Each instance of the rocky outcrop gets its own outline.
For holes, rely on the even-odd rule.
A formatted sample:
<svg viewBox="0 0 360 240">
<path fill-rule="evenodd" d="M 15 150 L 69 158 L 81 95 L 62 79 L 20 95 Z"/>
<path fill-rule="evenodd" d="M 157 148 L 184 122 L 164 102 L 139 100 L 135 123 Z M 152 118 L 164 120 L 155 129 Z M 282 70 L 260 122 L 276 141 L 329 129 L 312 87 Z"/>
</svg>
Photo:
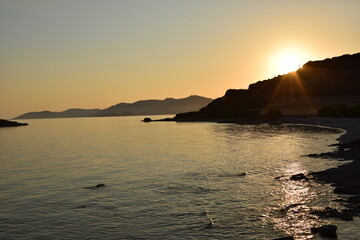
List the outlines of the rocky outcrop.
<svg viewBox="0 0 360 240">
<path fill-rule="evenodd" d="M 10 127 L 21 126 L 25 126 L 29 124 L 26 123 L 19 123 L 15 121 L 11 121 L 5 120 L 0 119 L 0 127 Z"/>
<path fill-rule="evenodd" d="M 307 180 L 308 179 L 306 175 L 302 173 L 297 174 L 293 175 L 290 177 L 290 180 Z"/>
<path fill-rule="evenodd" d="M 337 232 L 337 226 L 333 225 L 322 225 L 324 226 L 311 228 L 311 232 L 316 234 L 317 233 L 322 237 L 324 237 L 332 239 L 337 239 L 337 235 L 336 230 Z"/>
<path fill-rule="evenodd" d="M 152 119 L 150 118 L 144 118 L 142 121 L 146 123 L 148 122 L 152 122 Z"/>
<path fill-rule="evenodd" d="M 336 201 L 342 202 L 347 209 L 343 209 L 340 213 L 333 209 L 324 209 L 324 211 L 314 212 L 316 215 L 321 216 L 336 217 L 345 220 L 351 220 L 353 216 L 358 216 L 360 213 L 360 146 L 360 140 L 357 140 L 345 143 L 338 144 L 338 149 L 333 156 L 335 159 L 346 160 L 354 160 L 351 162 L 347 163 L 335 168 L 328 169 L 323 171 L 315 172 L 308 174 L 316 180 L 328 183 L 335 187 L 334 193 L 341 194 L 351 194 L 355 196 L 349 197 L 342 197 Z"/>
<path fill-rule="evenodd" d="M 336 209 L 330 207 L 326 207 L 322 209 L 315 209 L 311 211 L 310 210 L 310 214 L 316 215 L 322 218 L 336 218 L 347 221 L 352 221 L 353 219 L 353 218 L 352 214 L 348 211 L 347 210 L 339 211 Z"/>
</svg>

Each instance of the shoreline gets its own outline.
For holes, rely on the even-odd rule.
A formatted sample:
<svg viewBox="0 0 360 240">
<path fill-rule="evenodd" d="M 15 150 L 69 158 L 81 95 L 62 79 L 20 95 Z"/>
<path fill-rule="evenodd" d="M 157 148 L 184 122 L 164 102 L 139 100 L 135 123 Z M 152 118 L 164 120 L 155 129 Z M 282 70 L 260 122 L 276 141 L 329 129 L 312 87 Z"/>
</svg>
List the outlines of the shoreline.
<svg viewBox="0 0 360 240">
<path fill-rule="evenodd" d="M 360 128 L 356 127 L 360 125 L 360 118 L 333 118 L 310 116 L 301 117 L 299 116 L 284 116 L 279 118 L 273 119 L 251 119 L 243 120 L 227 118 L 202 119 L 194 120 L 188 119 L 178 120 L 174 118 L 157 119 L 145 118 L 143 122 L 176 122 L 180 123 L 187 122 L 207 122 L 226 123 L 247 124 L 251 125 L 264 124 L 302 124 L 327 127 L 335 128 L 339 128 L 345 130 L 346 132 L 340 136 L 337 140 L 341 142 L 347 142 L 356 140 L 360 138 Z M 146 119 L 148 121 L 144 121 Z"/>
<path fill-rule="evenodd" d="M 347 161 L 346 163 L 342 164 L 337 167 L 310 173 L 308 175 L 316 181 L 329 184 L 334 187 L 333 193 L 339 197 L 335 200 L 341 203 L 345 208 L 340 213 L 333 209 L 331 213 L 324 211 L 322 218 L 330 217 L 348 221 L 360 216 L 360 126 L 360 118 L 306 118 L 300 119 L 290 119 L 286 121 L 282 121 L 282 123 L 306 124 L 323 126 L 342 129 L 346 131 L 337 139 L 339 142 L 335 151 L 331 152 L 311 154 L 310 157 L 327 159 L 331 159 L 342 162 L 343 161 Z"/>
<path fill-rule="evenodd" d="M 345 133 L 340 136 L 337 140 L 342 143 L 356 140 L 360 138 L 360 128 L 356 127 L 360 125 L 360 118 L 331 118 L 311 116 L 311 117 L 288 116 L 284 116 L 276 119 L 250 119 L 246 120 L 232 119 L 226 118 L 220 119 L 213 118 L 215 119 L 181 120 L 177 120 L 173 118 L 158 119 L 144 118 L 148 120 L 144 122 L 176 122 L 180 123 L 187 122 L 207 122 L 226 123 L 247 124 L 251 125 L 264 124 L 302 124 L 342 129 L 346 131 Z"/>
<path fill-rule="evenodd" d="M 232 119 L 211 119 L 199 121 L 177 121 L 173 119 L 150 120 L 153 121 L 164 121 L 187 122 L 208 122 L 229 123 L 248 124 L 252 125 L 263 124 L 301 124 L 334 128 L 343 129 L 345 132 L 336 139 L 339 143 L 334 145 L 338 148 L 332 152 L 310 154 L 309 157 L 326 159 L 332 159 L 338 161 L 349 161 L 334 168 L 330 168 L 323 171 L 312 172 L 307 175 L 296 180 L 303 180 L 307 181 L 311 179 L 318 182 L 329 184 L 334 187 L 333 194 L 338 197 L 335 201 L 339 202 L 345 209 L 339 210 L 328 207 L 318 211 L 311 212 L 321 218 L 333 218 L 345 221 L 353 221 L 353 217 L 360 217 L 360 118 L 336 118 L 314 117 L 302 117 L 288 116 L 270 120 L 263 119 L 252 121 L 240 121 Z M 279 238 L 280 239 L 295 239 L 291 237 Z M 329 202 L 329 207 L 332 202 Z"/>
<path fill-rule="evenodd" d="M 13 127 L 22 126 L 26 126 L 29 124 L 27 123 L 18 123 L 20 122 L 6 120 L 0 119 L 0 127 Z"/>
<path fill-rule="evenodd" d="M 344 143 L 360 139 L 360 118 L 335 118 L 313 117 L 308 117 L 304 118 L 296 117 L 285 117 L 278 120 L 273 121 L 276 123 L 283 124 L 302 124 L 315 125 L 334 128 L 337 128 L 345 130 L 345 133 L 340 136 L 337 140 L 341 143 Z"/>
</svg>

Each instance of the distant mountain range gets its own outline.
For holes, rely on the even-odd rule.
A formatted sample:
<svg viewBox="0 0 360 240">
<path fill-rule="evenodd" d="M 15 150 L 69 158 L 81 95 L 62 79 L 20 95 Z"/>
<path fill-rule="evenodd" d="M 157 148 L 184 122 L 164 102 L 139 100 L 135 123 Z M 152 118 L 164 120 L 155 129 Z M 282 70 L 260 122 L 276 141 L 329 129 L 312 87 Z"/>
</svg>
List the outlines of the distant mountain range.
<svg viewBox="0 0 360 240">
<path fill-rule="evenodd" d="M 93 115 L 99 112 L 101 110 L 99 109 L 68 109 L 68 110 L 60 112 L 43 111 L 39 112 L 31 112 L 23 114 L 15 118 L 16 119 L 32 119 L 51 118 L 63 118 L 82 117 L 88 117 Z"/>
<path fill-rule="evenodd" d="M 353 107 L 360 104 L 360 52 L 352 55 L 346 55 L 318 61 L 309 61 L 296 71 L 269 79 L 251 84 L 248 89 L 231 89 L 226 92 L 224 96 L 216 99 L 199 111 L 177 114 L 174 120 L 181 121 L 205 120 L 216 119 L 232 119 L 255 118 L 268 115 L 266 114 L 275 111 L 284 115 L 316 115 L 321 108 L 328 106 L 344 106 Z"/>
<path fill-rule="evenodd" d="M 186 98 L 178 99 L 171 98 L 167 98 L 163 100 L 147 100 L 139 101 L 132 103 L 120 103 L 100 111 L 93 116 L 121 116 L 144 115 L 153 115 L 170 114 L 174 114 L 186 111 L 196 111 L 210 103 L 213 99 L 193 95 Z"/>
<path fill-rule="evenodd" d="M 62 118 L 85 117 L 93 117 L 116 116 L 123 116 L 146 115 L 157 115 L 174 114 L 182 112 L 197 111 L 209 103 L 214 99 L 193 95 L 186 98 L 177 99 L 171 98 L 167 98 L 163 100 L 145 100 L 139 101 L 132 103 L 120 103 L 112 106 L 103 110 L 99 109 L 69 109 L 65 111 L 61 112 L 42 111 L 40 112 L 31 112 L 23 114 L 14 119 L 29 119 L 52 118 Z"/>
</svg>

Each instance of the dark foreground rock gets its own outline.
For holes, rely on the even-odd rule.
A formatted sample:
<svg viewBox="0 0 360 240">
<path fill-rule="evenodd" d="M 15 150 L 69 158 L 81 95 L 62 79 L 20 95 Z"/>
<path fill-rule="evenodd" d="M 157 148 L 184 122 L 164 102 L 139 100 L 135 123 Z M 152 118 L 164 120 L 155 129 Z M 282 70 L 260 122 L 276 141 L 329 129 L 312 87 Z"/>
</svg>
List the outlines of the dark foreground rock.
<svg viewBox="0 0 360 240">
<path fill-rule="evenodd" d="M 356 145 L 352 147 L 348 147 L 351 148 L 342 154 L 337 154 L 337 157 L 341 157 L 345 160 L 353 160 L 352 162 L 344 164 L 336 168 L 326 169 L 328 170 L 318 172 L 310 173 L 316 179 L 327 183 L 331 183 L 335 188 L 334 192 L 342 194 L 360 194 L 360 147 Z M 345 146 L 351 146 L 348 142 Z"/>
<path fill-rule="evenodd" d="M 336 218 L 347 221 L 352 221 L 353 219 L 352 213 L 346 210 L 339 211 L 336 209 L 330 207 L 326 207 L 322 209 L 316 209 L 311 211 L 310 214 L 316 215 L 322 218 Z"/>
<path fill-rule="evenodd" d="M 335 188 L 334 193 L 343 194 L 360 194 L 360 160 L 353 160 L 355 161 L 340 166 L 336 168 L 332 168 L 324 171 L 312 173 L 313 176 L 317 179 L 327 183 L 331 183 Z"/>
<path fill-rule="evenodd" d="M 0 127 L 10 127 L 21 126 L 25 126 L 29 124 L 26 123 L 20 123 L 15 121 L 11 121 L 5 120 L 0 119 Z"/>
<path fill-rule="evenodd" d="M 325 237 L 333 239 L 337 239 L 337 235 L 336 230 L 337 232 L 337 226 L 333 225 L 324 225 L 320 227 L 317 227 L 311 228 L 311 232 L 316 234 L 318 233 L 321 237 Z"/>
<path fill-rule="evenodd" d="M 306 175 L 302 173 L 297 174 L 293 175 L 290 177 L 290 180 L 307 180 L 308 179 Z"/>
<path fill-rule="evenodd" d="M 360 140 L 339 144 L 338 149 L 334 155 L 335 158 L 341 160 L 353 160 L 353 161 L 342 165 L 336 168 L 328 169 L 324 171 L 310 173 L 311 176 L 316 180 L 323 182 L 328 183 L 335 187 L 334 193 L 339 194 L 345 194 L 356 195 L 349 197 L 342 197 L 340 202 L 346 207 L 349 208 L 337 213 L 336 211 L 329 209 L 325 209 L 324 213 L 317 213 L 320 217 L 324 217 L 329 216 L 334 217 L 345 220 L 351 220 L 353 216 L 360 216 L 360 147 Z"/>
</svg>

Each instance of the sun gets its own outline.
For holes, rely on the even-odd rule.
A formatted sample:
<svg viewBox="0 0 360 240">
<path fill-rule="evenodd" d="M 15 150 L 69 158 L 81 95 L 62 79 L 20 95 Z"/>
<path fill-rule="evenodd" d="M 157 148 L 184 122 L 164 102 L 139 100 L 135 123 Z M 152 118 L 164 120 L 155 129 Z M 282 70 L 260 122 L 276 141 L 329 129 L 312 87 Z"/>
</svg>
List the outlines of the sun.
<svg viewBox="0 0 360 240">
<path fill-rule="evenodd" d="M 276 66 L 273 66 L 279 74 L 284 74 L 295 71 L 300 68 L 302 67 L 302 66 L 306 61 L 305 54 L 299 50 L 289 49 L 285 49 L 281 51 L 276 55 L 274 62 Z"/>
<path fill-rule="evenodd" d="M 297 56 L 291 55 L 285 55 L 280 59 L 279 60 L 279 70 L 282 74 L 285 73 L 291 72 L 296 70 L 300 68 L 301 67 L 300 60 Z"/>
</svg>

